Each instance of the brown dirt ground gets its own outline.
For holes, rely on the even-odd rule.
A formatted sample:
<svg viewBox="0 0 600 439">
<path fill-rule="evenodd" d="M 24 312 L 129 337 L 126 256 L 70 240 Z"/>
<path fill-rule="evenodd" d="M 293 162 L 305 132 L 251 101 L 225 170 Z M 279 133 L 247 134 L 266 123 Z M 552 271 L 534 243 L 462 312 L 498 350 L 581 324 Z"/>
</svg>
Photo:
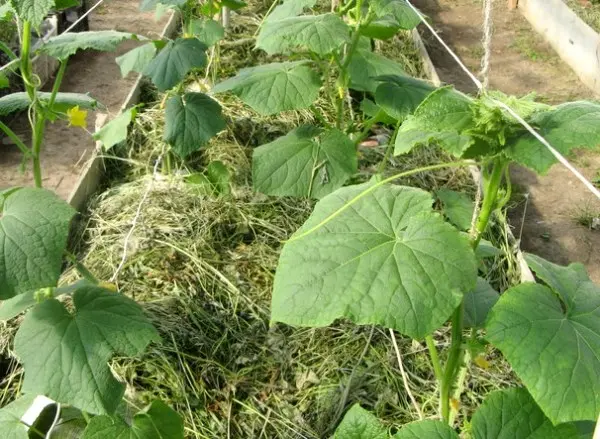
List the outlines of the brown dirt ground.
<svg viewBox="0 0 600 439">
<path fill-rule="evenodd" d="M 80 173 L 95 147 L 90 134 L 94 129 L 96 114 L 92 111 L 88 115 L 88 132 L 80 128 L 70 127 L 62 120 L 47 126 L 42 158 L 42 164 L 44 172 L 44 186 L 57 192 L 62 198 L 67 199 L 79 179 Z M 127 42 L 119 47 L 115 54 L 92 51 L 80 52 L 71 58 L 61 91 L 87 93 L 99 100 L 110 115 L 116 115 L 128 94 L 136 78 L 132 75 L 124 80 L 121 76 L 115 57 L 131 49 L 137 43 Z M 90 30 L 106 30 L 113 29 L 135 33 L 153 38 L 159 37 L 166 23 L 166 18 L 156 21 L 153 13 L 140 13 L 139 8 L 139 0 L 109 0 L 90 14 Z M 20 173 L 19 166 L 23 157 L 18 149 L 11 145 L 0 145 L 0 188 L 14 186 L 32 185 L 33 178 L 30 168 Z M 12 128 L 24 139 L 29 138 L 29 128 L 26 115 L 22 114 L 11 123 Z"/>
<path fill-rule="evenodd" d="M 565 264 L 576 261 L 585 264 L 594 282 L 600 283 L 600 230 L 593 230 L 578 223 L 577 218 L 585 213 L 600 217 L 600 204 L 566 168 L 556 164 L 546 176 L 538 176 L 526 169 L 515 166 L 512 170 L 513 181 L 522 192 L 529 194 L 529 201 L 516 207 L 510 215 L 515 235 L 521 238 L 522 248 L 526 251 L 538 254 L 556 263 Z M 560 59 L 551 48 L 516 10 L 508 11 L 505 1 L 496 1 L 494 16 L 494 31 L 492 64 L 490 78 L 490 87 L 514 95 L 524 95 L 533 91 L 537 94 L 539 100 L 553 104 L 573 100 L 597 98 L 581 83 L 573 72 Z M 472 0 L 414 0 L 415 4 L 429 16 L 435 27 L 472 72 L 478 72 L 483 51 L 481 46 L 482 30 L 482 17 L 481 2 Z M 442 81 L 454 84 L 462 91 L 476 92 L 474 85 L 458 67 L 455 61 L 433 39 L 427 29 L 423 29 L 422 34 Z M 579 153 L 572 161 L 590 180 L 600 178 L 600 153 Z"/>
</svg>

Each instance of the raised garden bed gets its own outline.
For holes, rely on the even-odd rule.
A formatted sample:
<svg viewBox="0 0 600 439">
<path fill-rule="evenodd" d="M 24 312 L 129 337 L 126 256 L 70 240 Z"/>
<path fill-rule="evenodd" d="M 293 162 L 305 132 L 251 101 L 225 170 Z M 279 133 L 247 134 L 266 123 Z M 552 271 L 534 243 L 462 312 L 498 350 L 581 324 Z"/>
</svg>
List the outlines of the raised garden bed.
<svg viewBox="0 0 600 439">
<path fill-rule="evenodd" d="M 127 66 L 144 72 L 158 89 L 143 89 L 145 108 L 137 114 L 124 108 L 97 136 L 105 148 L 114 147 L 115 157 L 106 163 L 106 191 L 91 200 L 60 288 L 31 296 L 41 303 L 8 325 L 3 350 L 11 350 L 12 336 L 18 329 L 14 349 L 26 368 L 11 363 L 3 385 L 6 403 L 16 396 L 23 375 L 29 387 L 79 409 L 59 426 L 103 439 L 145 426 L 154 432 L 169 427 L 168 438 L 344 438 L 368 427 L 378 439 L 396 432 L 425 438 L 432 429 L 454 439 L 457 430 L 471 430 L 475 439 L 483 439 L 488 420 L 507 435 L 504 412 L 492 410 L 496 402 L 510 408 L 528 434 L 542 427 L 551 434 L 589 437 L 593 423 L 571 424 L 572 420 L 592 420 L 595 406 L 568 398 L 561 410 L 541 392 L 509 387 L 531 383 L 531 361 L 524 370 L 498 333 L 511 322 L 512 304 L 527 294 L 536 294 L 538 300 L 520 304 L 527 319 L 549 300 L 553 313 L 563 312 L 557 297 L 568 286 L 556 284 L 552 275 L 577 278 L 586 291 L 596 289 L 578 267 L 560 268 L 533 256 L 528 259 L 545 284 L 521 284 L 523 264 L 503 214 L 511 190 L 504 177 L 510 155 L 496 154 L 516 132 L 528 140 L 515 123 L 490 103 L 419 79 L 436 70 L 421 64 L 425 53 L 415 34 L 398 27 L 414 28 L 418 19 L 374 6 L 327 14 L 330 4 L 292 10 L 290 1 L 271 10 L 258 0 L 233 15 L 225 38 L 211 17 L 215 11 L 190 3 L 182 10 L 184 38 L 144 45 L 125 56 Z M 89 368 L 120 379 L 117 391 L 107 392 L 100 382 L 91 382 L 102 399 L 88 399 L 90 388 L 78 385 L 58 367 L 53 376 L 63 377 L 57 386 L 31 382 L 32 343 L 22 343 L 26 333 L 47 320 L 38 310 L 65 305 L 53 296 L 67 289 L 75 305 L 64 311 L 77 320 L 78 331 L 90 324 L 106 339 L 100 361 L 86 363 L 80 370 L 85 377 Z M 543 350 L 535 379 L 548 379 L 548 367 L 563 377 L 569 371 Z M 528 117 L 558 110 L 532 102 L 495 95 L 521 107 Z M 328 38 L 311 39 L 288 29 L 309 23 L 322 33 L 325 19 Z M 36 364 L 59 335 L 62 353 L 72 348 L 61 328 L 51 332 Z M 99 165 L 91 171 L 77 200 L 85 200 L 98 179 Z M 539 339 L 525 338 L 518 343 L 526 352 L 540 347 Z M 278 75 L 267 88 L 256 89 L 255 77 Z M 497 349 L 484 343 L 485 332 L 508 357 L 518 376 Z M 571 358 L 578 353 L 560 340 L 561 355 Z M 70 218 L 73 213 L 55 199 L 56 210 Z M 96 338 L 90 335 L 85 351 L 94 355 Z M 373 44 L 360 33 L 388 37 Z M 547 335 L 549 330 L 532 324 L 534 336 Z M 471 175 L 475 163 L 481 165 L 485 178 Z M 303 165 L 292 162 L 311 147 Z M 470 156 L 458 147 L 469 141 Z M 8 193 L 8 201 L 27 192 Z M 586 366 L 594 367 L 594 358 L 586 357 Z M 65 220 L 57 226 L 66 237 Z M 564 385 L 554 374 L 552 385 Z M 428 421 L 406 425 L 424 416 Z M 463 114 L 449 123 L 446 116 Z"/>
</svg>

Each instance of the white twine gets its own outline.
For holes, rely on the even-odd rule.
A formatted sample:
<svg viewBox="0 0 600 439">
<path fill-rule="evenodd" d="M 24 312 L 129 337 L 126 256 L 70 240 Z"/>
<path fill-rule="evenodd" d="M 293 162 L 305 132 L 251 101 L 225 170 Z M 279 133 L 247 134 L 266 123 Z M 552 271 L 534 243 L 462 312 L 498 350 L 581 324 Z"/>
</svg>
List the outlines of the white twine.
<svg viewBox="0 0 600 439">
<path fill-rule="evenodd" d="M 151 180 L 148 184 L 140 202 L 136 210 L 136 213 L 132 221 L 132 224 L 124 240 L 123 247 L 122 257 L 120 262 L 113 275 L 109 281 L 113 284 L 117 279 L 125 264 L 128 257 L 129 243 L 131 239 L 142 214 L 142 209 L 152 190 L 157 179 L 159 166 L 161 165 L 164 154 L 164 151 L 157 159 L 154 166 Z"/>
<path fill-rule="evenodd" d="M 483 88 L 487 89 L 489 85 L 489 76 L 491 57 L 493 26 L 492 14 L 493 8 L 493 0 L 483 0 L 484 4 L 483 37 L 482 43 L 484 50 L 484 54 L 481 61 L 481 76 L 483 79 Z"/>
<path fill-rule="evenodd" d="M 600 191 L 588 180 L 559 152 L 542 136 L 510 107 L 505 103 L 490 97 L 492 101 L 507 111 L 512 116 L 531 134 L 551 152 L 554 157 L 574 175 L 577 179 L 581 181 L 588 190 L 600 200 Z M 484 90 L 484 86 L 481 82 L 465 65 L 460 58 L 448 45 L 440 36 L 434 28 L 427 21 L 421 12 L 412 4 L 410 0 L 406 0 L 406 4 L 415 12 L 425 26 L 429 29 L 432 34 L 452 57 L 482 93 Z"/>
</svg>

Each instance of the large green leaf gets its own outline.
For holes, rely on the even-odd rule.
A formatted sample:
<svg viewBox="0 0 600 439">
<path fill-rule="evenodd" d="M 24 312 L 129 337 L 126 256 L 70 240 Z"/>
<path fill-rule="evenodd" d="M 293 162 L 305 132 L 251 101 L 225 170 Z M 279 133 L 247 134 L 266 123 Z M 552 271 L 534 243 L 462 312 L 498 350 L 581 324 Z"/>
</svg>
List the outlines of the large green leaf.
<svg viewBox="0 0 600 439">
<path fill-rule="evenodd" d="M 306 8 L 310 8 L 316 5 L 317 0 L 284 0 L 281 4 L 276 7 L 268 16 L 265 20 L 265 24 L 269 22 L 279 21 L 283 19 L 300 15 Z"/>
<path fill-rule="evenodd" d="M 600 385 L 600 288 L 592 283 L 581 264 L 573 264 L 567 267 L 558 266 L 530 254 L 527 259 L 530 266 L 546 284 L 524 283 L 505 292 L 490 313 L 486 326 L 489 341 L 500 349 L 546 415 L 554 423 L 596 419 L 600 411 L 600 394 L 597 390 Z"/>
<path fill-rule="evenodd" d="M 336 430 L 333 439 L 388 439 L 389 436 L 387 430 L 375 416 L 356 403 L 346 414 Z"/>
<path fill-rule="evenodd" d="M 386 75 L 375 78 L 382 83 L 375 90 L 375 102 L 390 115 L 399 120 L 403 119 L 408 115 L 414 112 L 425 98 L 433 91 L 435 90 L 435 86 L 425 81 L 402 75 Z"/>
<path fill-rule="evenodd" d="M 106 124 L 93 134 L 93 138 L 101 143 L 105 150 L 107 150 L 127 139 L 128 131 L 128 127 L 137 114 L 137 107 L 133 107 L 124 111 L 115 118 Z"/>
<path fill-rule="evenodd" d="M 48 14 L 54 5 L 54 0 L 9 0 L 14 10 L 19 18 L 24 21 L 28 21 L 35 27 L 39 26 Z"/>
<path fill-rule="evenodd" d="M 420 17 L 415 12 L 407 3 L 405 0 L 371 0 L 372 7 L 378 17 L 389 17 L 393 18 L 401 29 L 410 30 L 416 27 L 421 21 Z"/>
<path fill-rule="evenodd" d="M 211 19 L 196 19 L 191 22 L 190 27 L 191 33 L 208 47 L 212 46 L 225 37 L 225 28 L 218 22 Z"/>
<path fill-rule="evenodd" d="M 69 312 L 63 303 L 55 299 L 46 300 L 31 310 L 26 316 L 15 337 L 15 351 L 24 365 L 25 373 L 23 391 L 47 396 L 58 402 L 71 405 L 93 414 L 109 414 L 115 411 L 124 393 L 125 385 L 115 379 L 107 362 L 116 354 L 134 356 L 142 353 L 150 342 L 159 340 L 158 334 L 138 304 L 123 295 L 94 286 L 84 286 L 73 294 L 74 313 Z"/>
<path fill-rule="evenodd" d="M 343 133 L 337 130 L 324 131 L 310 126 L 304 126 L 294 130 L 287 135 L 256 149 L 253 154 L 253 177 L 254 187 L 257 191 L 271 195 L 321 198 L 342 186 L 350 176 L 357 172 L 357 157 L 354 142 Z"/>
<path fill-rule="evenodd" d="M 474 202 L 467 194 L 460 192 L 453 191 L 448 189 L 442 188 L 436 192 L 437 198 L 442 202 L 444 215 L 449 219 L 449 221 L 461 230 L 470 230 L 474 208 Z"/>
<path fill-rule="evenodd" d="M 152 61 L 148 64 L 143 73 L 150 78 L 160 91 L 165 91 L 170 89 L 182 81 L 190 70 L 206 66 L 207 60 L 206 52 L 207 46 L 196 38 L 180 38 L 174 41 L 170 41 Z"/>
<path fill-rule="evenodd" d="M 322 55 L 330 53 L 339 48 L 349 40 L 350 30 L 343 20 L 335 14 L 316 15 L 293 17 L 267 22 L 261 29 L 256 42 L 256 47 L 262 49 L 269 54 L 285 53 L 292 49 L 301 48 Z"/>
<path fill-rule="evenodd" d="M 122 42 L 129 39 L 140 39 L 137 35 L 130 33 L 111 30 L 104 31 L 94 31 L 74 33 L 72 32 L 62 34 L 51 38 L 43 45 L 37 51 L 62 60 L 66 59 L 80 50 L 91 49 L 101 51 L 114 51 L 118 46 Z"/>
<path fill-rule="evenodd" d="M 28 395 L 22 397 L 0 409 L 0 429 L 3 439 L 29 439 L 28 426 L 21 421 L 21 419 L 27 410 L 28 410 L 36 397 L 33 395 Z"/>
<path fill-rule="evenodd" d="M 394 154 L 399 155 L 407 153 L 418 146 L 427 145 L 434 143 L 440 145 L 448 152 L 460 158 L 466 150 L 474 143 L 471 137 L 451 132 L 441 132 L 433 130 L 429 131 L 425 128 L 422 128 L 411 115 L 402 125 L 396 137 Z"/>
<path fill-rule="evenodd" d="M 231 175 L 226 165 L 220 161 L 211 161 L 206 167 L 204 172 L 191 174 L 185 177 L 185 182 L 197 189 L 198 194 L 207 195 L 227 195 L 231 193 Z"/>
<path fill-rule="evenodd" d="M 536 114 L 530 122 L 535 126 L 539 127 L 538 131 L 554 148 L 564 155 L 569 155 L 574 148 L 580 148 L 597 149 L 600 145 L 600 104 L 583 101 L 559 105 L 553 110 Z M 516 161 L 542 174 L 546 173 L 557 160 L 548 149 L 530 134 L 526 133 L 511 144 L 508 153 Z"/>
<path fill-rule="evenodd" d="M 72 93 L 66 93 L 58 92 L 55 101 L 53 108 L 54 111 L 65 112 L 70 108 L 77 106 L 83 109 L 96 109 L 99 105 L 98 101 L 86 94 Z M 5 116 L 14 112 L 26 110 L 31 104 L 31 100 L 26 92 L 18 92 L 4 96 L 0 98 L 0 116 Z M 38 100 L 45 104 L 49 102 L 51 95 L 49 92 L 38 92 L 37 95 Z"/>
<path fill-rule="evenodd" d="M 413 422 L 404 425 L 397 434 L 393 436 L 393 439 L 459 439 L 458 434 L 445 422 L 434 420 L 423 420 L 419 421 Z"/>
<path fill-rule="evenodd" d="M 153 43 L 148 43 L 135 48 L 120 56 L 115 59 L 120 68 L 122 76 L 125 77 L 131 72 L 142 73 L 144 70 L 153 59 L 157 50 L 156 45 Z"/>
<path fill-rule="evenodd" d="M 463 300 L 463 293 L 474 288 L 477 275 L 475 258 L 467 239 L 430 209 L 433 201 L 429 193 L 418 189 L 399 186 L 382 186 L 363 194 L 372 185 L 369 183 L 340 189 L 317 203 L 314 212 L 298 232 L 284 245 L 275 278 L 272 305 L 272 320 L 301 326 L 325 326 L 340 318 L 347 318 L 358 324 L 375 324 L 394 329 L 415 339 L 422 338 L 441 326 Z M 343 207 L 352 200 L 356 201 L 349 206 Z M 330 216 L 330 220 L 319 227 Z"/>
<path fill-rule="evenodd" d="M 578 432 L 575 424 L 563 424 L 555 427 L 536 404 L 527 390 L 520 388 L 512 388 L 491 393 L 475 413 L 472 420 L 472 429 L 473 439 L 578 439 Z"/>
<path fill-rule="evenodd" d="M 65 250 L 71 221 L 75 213 L 74 209 L 51 192 L 43 189 L 23 188 L 0 194 L 0 299 L 6 299 L 38 289 L 56 286 L 61 270 L 63 254 Z"/>
<path fill-rule="evenodd" d="M 491 309 L 497 302 L 500 296 L 498 292 L 483 278 L 478 278 L 475 289 L 465 294 L 464 301 L 464 323 L 466 327 L 482 327 L 484 324 Z"/>
<path fill-rule="evenodd" d="M 444 87 L 436 90 L 427 96 L 412 115 L 402 125 L 396 138 L 395 149 L 395 155 L 407 153 L 415 147 L 419 145 L 435 141 L 452 154 L 459 156 L 472 144 L 473 140 L 469 136 L 461 134 L 467 130 L 473 128 L 474 124 L 470 98 L 450 87 Z"/>
<path fill-rule="evenodd" d="M 183 158 L 198 150 L 203 146 L 215 135 L 227 126 L 221 115 L 221 106 L 213 99 L 202 93 L 187 93 L 182 96 L 173 96 L 167 101 L 164 140 L 171 145 L 174 152 Z"/>
<path fill-rule="evenodd" d="M 247 6 L 247 2 L 240 0 L 221 0 L 222 7 L 223 6 L 228 7 L 232 10 L 238 10 L 242 8 Z"/>
<path fill-rule="evenodd" d="M 385 17 L 380 19 L 372 21 L 365 25 L 361 26 L 360 31 L 361 35 L 363 35 L 369 38 L 384 40 L 390 39 L 396 35 L 400 29 L 395 19 L 389 17 Z"/>
<path fill-rule="evenodd" d="M 317 99 L 321 85 L 321 81 L 318 74 L 304 61 L 275 63 L 241 70 L 238 75 L 216 85 L 213 89 L 213 93 L 218 93 L 230 91 L 238 96 L 256 111 L 263 115 L 269 115 L 288 110 L 295 110 L 309 107 Z"/>
<path fill-rule="evenodd" d="M 382 55 L 366 50 L 358 50 L 352 57 L 348 68 L 348 72 L 350 79 L 350 86 L 352 89 L 374 93 L 379 83 L 375 78 L 386 75 L 405 75 L 405 71 L 401 65 L 393 61 Z"/>
<path fill-rule="evenodd" d="M 122 439 L 184 439 L 184 427 L 182 419 L 175 411 L 161 401 L 156 400 L 148 407 L 135 415 L 130 426 L 122 418 L 107 416 L 98 416 L 93 418 L 85 429 L 82 439 L 105 439 L 109 438 Z"/>
</svg>

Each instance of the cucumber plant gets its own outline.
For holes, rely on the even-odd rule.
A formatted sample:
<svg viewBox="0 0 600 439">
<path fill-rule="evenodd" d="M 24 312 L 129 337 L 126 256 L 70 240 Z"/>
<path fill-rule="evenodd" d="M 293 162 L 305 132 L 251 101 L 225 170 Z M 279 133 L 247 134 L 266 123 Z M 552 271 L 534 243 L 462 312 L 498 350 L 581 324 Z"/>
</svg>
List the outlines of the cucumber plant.
<svg viewBox="0 0 600 439">
<path fill-rule="evenodd" d="M 29 143 L 22 139 L 4 122 L 0 122 L 0 128 L 23 153 L 23 165 L 31 164 L 35 186 L 42 187 L 43 179 L 41 160 L 45 129 L 48 122 L 53 122 L 59 119 L 69 120 L 72 125 L 86 127 L 87 110 L 96 109 L 99 104 L 95 99 L 85 94 L 59 92 L 67 67 L 69 58 L 80 49 L 114 50 L 122 40 L 137 38 L 134 34 L 114 31 L 104 31 L 73 33 L 66 33 L 50 38 L 36 47 L 32 47 L 32 35 L 39 29 L 50 10 L 59 10 L 74 6 L 76 2 L 64 0 L 37 2 L 32 6 L 30 1 L 12 0 L 4 5 L 0 18 L 4 20 L 16 21 L 20 30 L 20 45 L 16 54 L 7 44 L 0 45 L 0 49 L 4 52 L 18 71 L 25 91 L 9 94 L 0 98 L 0 118 L 19 111 L 28 111 L 31 128 L 31 137 Z M 59 68 L 49 93 L 41 91 L 42 84 L 39 77 L 33 69 L 32 59 L 41 54 L 58 59 Z"/>
<path fill-rule="evenodd" d="M 117 291 L 114 285 L 100 282 L 67 251 L 67 239 L 75 210 L 51 192 L 41 188 L 43 179 L 40 156 L 46 124 L 59 118 L 69 119 L 73 124 L 86 125 L 82 108 L 95 109 L 98 103 L 87 95 L 59 92 L 69 57 L 81 49 L 112 50 L 124 39 L 138 38 L 132 34 L 113 31 L 68 33 L 51 38 L 34 51 L 58 59 L 60 66 L 51 92 L 42 92 L 39 78 L 32 70 L 32 29 L 38 28 L 51 8 L 59 9 L 73 6 L 73 2 L 57 1 L 35 2 L 14 0 L 3 6 L 18 23 L 21 30 L 20 54 L 8 53 L 17 62 L 25 91 L 0 97 L 0 116 L 28 109 L 32 130 L 31 146 L 27 146 L 6 124 L 0 122 L 0 128 L 19 146 L 26 160 L 32 164 L 36 188 L 13 188 L 0 191 L 0 320 L 8 320 L 25 313 L 14 339 L 14 349 L 25 370 L 21 391 L 26 395 L 0 410 L 0 430 L 5 437 L 17 438 L 46 437 L 47 431 L 41 431 L 36 423 L 24 417 L 36 396 L 42 395 L 76 410 L 86 423 L 82 438 L 109 438 L 125 435 L 142 438 L 183 438 L 183 424 L 178 414 L 158 400 L 135 415 L 129 424 L 116 410 L 121 406 L 126 386 L 115 377 L 108 363 L 116 354 L 132 356 L 141 354 L 151 342 L 159 342 L 159 335 L 139 305 Z M 82 274 L 82 279 L 70 285 L 58 285 L 63 266 L 67 258 Z"/>
<path fill-rule="evenodd" d="M 202 3 L 192 0 L 143 0 L 140 5 L 142 12 L 167 8 L 176 10 L 181 18 L 183 35 L 173 40 L 165 39 L 151 41 L 117 58 L 123 77 L 133 71 L 148 77 L 160 92 L 164 92 L 165 118 L 164 141 L 170 145 L 170 151 L 182 160 L 199 150 L 214 136 L 226 127 L 220 104 L 201 90 L 208 89 L 203 80 L 196 74 L 208 66 L 208 58 L 206 51 L 220 41 L 226 35 L 222 25 L 213 19 L 214 15 L 220 13 L 223 7 L 238 9 L 244 6 L 244 2 L 228 0 L 219 1 L 211 0 Z M 135 110 L 129 110 L 113 121 L 97 134 L 97 139 L 103 142 L 105 147 L 110 147 L 125 139 L 127 132 L 127 126 L 135 115 Z M 196 88 L 201 91 L 191 91 L 184 81 L 191 75 L 196 81 Z"/>
<path fill-rule="evenodd" d="M 239 74 L 216 85 L 211 92 L 215 94 L 229 92 L 237 96 L 259 114 L 273 115 L 290 110 L 310 109 L 323 126 L 302 126 L 269 144 L 258 147 L 253 153 L 253 180 L 255 189 L 269 195 L 303 196 L 321 198 L 341 187 L 357 170 L 356 146 L 361 137 L 353 120 L 347 120 L 349 88 L 359 92 L 374 92 L 376 84 L 370 77 L 405 73 L 402 66 L 372 51 L 370 38 L 389 39 L 401 29 L 412 29 L 420 20 L 403 0 L 349 1 L 339 5 L 335 12 L 316 15 L 303 13 L 317 4 L 316 0 L 286 0 L 274 8 L 263 21 L 256 40 L 256 47 L 270 55 L 289 56 L 289 60 L 242 69 Z M 315 104 L 320 96 L 336 109 L 335 121 L 332 127 Z M 365 124 L 369 127 L 379 120 L 382 114 L 376 114 Z"/>
<path fill-rule="evenodd" d="M 134 416 L 130 426 L 118 412 L 126 386 L 113 375 L 108 362 L 115 355 L 135 356 L 141 354 L 150 343 L 159 341 L 158 333 L 137 303 L 118 292 L 113 285 L 100 282 L 70 255 L 69 258 L 82 275 L 82 279 L 72 284 L 57 286 L 67 251 L 67 240 L 74 210 L 50 191 L 37 188 L 14 188 L 0 192 L 0 266 L 0 320 L 9 320 L 25 312 L 14 340 L 14 351 L 24 367 L 24 379 L 21 390 L 24 396 L 0 410 L 0 431 L 13 438 L 46 437 L 35 426 L 21 420 L 36 395 L 43 395 L 59 403 L 77 409 L 87 422 L 82 438 L 108 438 L 124 434 L 142 438 L 161 437 L 183 439 L 183 425 L 179 415 L 157 400 L 147 409 Z"/>
<path fill-rule="evenodd" d="M 266 115 L 307 108 L 318 114 L 313 105 L 321 93 L 332 100 L 337 111 L 334 128 L 316 114 L 323 126 L 302 126 L 269 144 L 256 148 L 253 157 L 254 188 L 267 194 L 320 198 L 310 218 L 283 247 L 274 282 L 271 320 L 299 326 L 326 326 L 341 318 L 360 324 L 379 324 L 426 343 L 438 385 L 441 421 L 425 421 L 407 425 L 396 437 L 457 437 L 450 403 L 454 389 L 460 389 L 459 373 L 468 357 L 476 354 L 484 343 L 490 343 L 502 352 L 526 387 L 491 394 L 473 418 L 474 437 L 529 437 L 542 431 L 541 437 L 577 437 L 599 413 L 600 401 L 595 390 L 600 383 L 599 288 L 593 284 L 580 264 L 561 267 L 529 254 L 526 259 L 541 283 L 527 283 L 510 288 L 500 296 L 479 274 L 479 259 L 485 256 L 481 240 L 495 210 L 503 209 L 510 197 L 509 163 L 518 162 L 543 174 L 554 162 L 554 157 L 497 104 L 499 100 L 508 103 L 566 155 L 575 147 L 596 147 L 600 142 L 600 106 L 590 102 L 575 102 L 553 107 L 536 103 L 529 97 L 518 99 L 488 92 L 475 100 L 449 87 L 437 88 L 404 74 L 400 67 L 370 50 L 369 38 L 388 38 L 400 28 L 417 25 L 418 19 L 404 0 L 342 2 L 335 14 L 300 15 L 316 1 L 287 1 L 277 6 L 262 24 L 256 46 L 270 54 L 290 55 L 291 60 L 252 67 L 215 86 L 212 93 L 233 92 L 257 112 Z M 374 117 L 364 125 L 392 119 L 397 126 L 386 155 L 407 153 L 417 146 L 434 142 L 458 159 L 454 162 L 432 165 L 355 186 L 341 187 L 356 170 L 356 128 L 344 110 L 348 88 L 372 94 L 374 99 L 362 101 Z M 458 229 L 433 210 L 433 196 L 420 189 L 390 184 L 396 179 L 420 172 L 480 164 L 484 184 L 482 205 L 469 208 L 473 221 L 462 221 Z M 359 408 L 348 414 L 349 431 L 343 422 L 337 437 L 387 437 Z M 431 334 L 449 321 L 451 326 L 451 345 L 441 357 Z M 528 420 L 517 432 L 511 422 L 517 416 Z M 357 436 L 361 428 L 367 433 Z"/>
<path fill-rule="evenodd" d="M 463 387 L 457 380 L 466 357 L 471 357 L 486 342 L 502 352 L 526 388 L 509 390 L 491 395 L 472 419 L 473 437 L 529 437 L 540 428 L 545 437 L 577 437 L 581 429 L 598 417 L 600 404 L 595 388 L 600 384 L 599 287 L 593 284 L 582 265 L 558 266 L 530 254 L 526 259 L 541 283 L 521 283 L 499 295 L 478 273 L 481 240 L 494 211 L 504 207 L 510 196 L 509 164 L 515 161 L 543 174 L 555 161 L 554 156 L 497 103 L 505 101 L 565 155 L 577 147 L 596 147 L 600 142 L 600 105 L 589 102 L 574 102 L 552 107 L 534 102 L 529 96 L 518 100 L 492 91 L 474 99 L 445 86 L 421 95 L 430 86 L 413 78 L 385 76 L 376 78 L 375 102 L 391 117 L 403 117 L 392 146 L 398 156 L 431 141 L 455 156 L 459 161 L 416 169 L 360 185 L 341 188 L 319 200 L 312 215 L 283 248 L 275 277 L 271 320 L 300 326 L 326 326 L 343 317 L 359 324 L 379 324 L 426 343 L 439 389 L 440 415 L 450 427 L 455 425 L 450 403 L 454 389 Z M 483 198 L 480 210 L 471 206 L 473 226 L 468 221 L 455 229 L 432 210 L 433 197 L 423 190 L 390 184 L 394 179 L 419 172 L 451 166 L 466 166 L 479 163 L 483 171 Z M 439 422 L 425 421 L 407 425 L 396 437 L 457 437 L 453 429 Z M 450 320 L 452 337 L 443 365 L 431 334 Z M 515 416 L 537 420 L 516 432 L 511 422 Z M 404 117 L 416 92 L 420 102 L 413 114 Z"/>
</svg>

